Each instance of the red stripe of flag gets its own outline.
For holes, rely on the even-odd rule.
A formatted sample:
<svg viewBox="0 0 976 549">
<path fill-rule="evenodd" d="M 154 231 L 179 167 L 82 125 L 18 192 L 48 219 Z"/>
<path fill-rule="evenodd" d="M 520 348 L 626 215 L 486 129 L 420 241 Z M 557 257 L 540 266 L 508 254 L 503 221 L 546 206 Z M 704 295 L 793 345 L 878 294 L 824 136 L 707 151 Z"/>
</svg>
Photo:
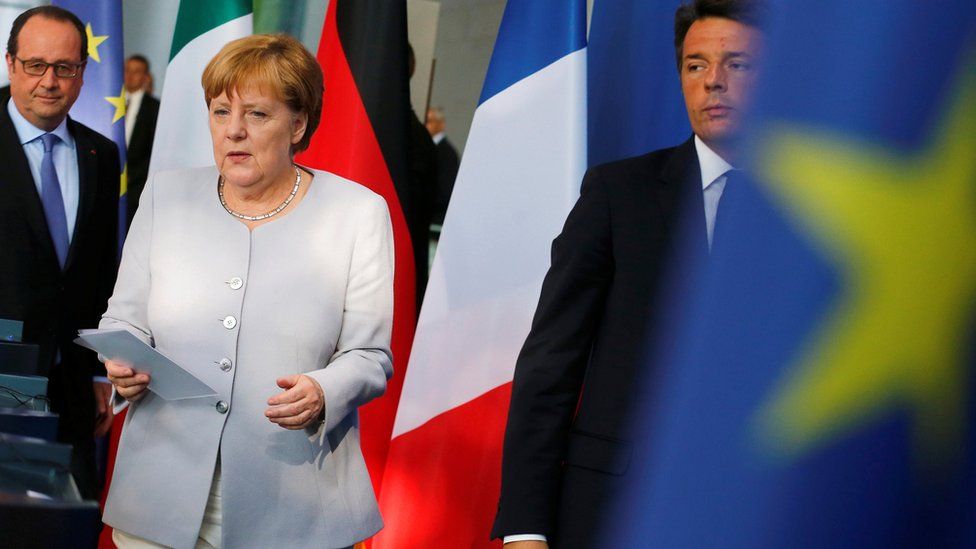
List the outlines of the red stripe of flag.
<svg viewBox="0 0 976 549">
<path fill-rule="evenodd" d="M 373 538 L 373 549 L 393 549 L 419 547 L 452 547 L 478 549 L 499 549 L 502 544 L 500 540 L 490 540 L 489 535 L 497 507 L 501 483 L 501 454 L 512 384 L 506 383 L 476 398 L 437 416 L 415 429 L 398 436 L 392 441 L 380 507 L 396 511 L 384 513 L 385 528 Z"/>
</svg>

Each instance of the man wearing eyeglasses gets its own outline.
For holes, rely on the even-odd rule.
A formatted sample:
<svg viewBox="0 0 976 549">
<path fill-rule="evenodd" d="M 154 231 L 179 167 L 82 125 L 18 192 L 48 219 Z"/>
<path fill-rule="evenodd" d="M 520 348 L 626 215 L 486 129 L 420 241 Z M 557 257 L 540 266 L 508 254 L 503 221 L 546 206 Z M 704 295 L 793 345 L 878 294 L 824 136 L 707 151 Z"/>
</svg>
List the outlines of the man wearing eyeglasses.
<svg viewBox="0 0 976 549">
<path fill-rule="evenodd" d="M 96 498 L 99 483 L 95 473 L 94 436 L 106 433 L 111 423 L 111 412 L 107 405 L 111 387 L 96 380 L 105 373 L 93 354 L 71 343 L 78 329 L 96 327 L 115 281 L 120 170 L 118 149 L 109 139 L 67 117 L 81 90 L 88 50 L 85 28 L 75 14 L 58 7 L 44 6 L 25 11 L 14 21 L 7 46 L 6 63 L 10 79 L 9 98 L 0 97 L 0 318 L 23 320 L 23 341 L 40 345 L 39 372 L 49 377 L 48 394 L 52 410 L 59 414 L 59 440 L 73 445 L 71 471 L 84 498 Z"/>
</svg>

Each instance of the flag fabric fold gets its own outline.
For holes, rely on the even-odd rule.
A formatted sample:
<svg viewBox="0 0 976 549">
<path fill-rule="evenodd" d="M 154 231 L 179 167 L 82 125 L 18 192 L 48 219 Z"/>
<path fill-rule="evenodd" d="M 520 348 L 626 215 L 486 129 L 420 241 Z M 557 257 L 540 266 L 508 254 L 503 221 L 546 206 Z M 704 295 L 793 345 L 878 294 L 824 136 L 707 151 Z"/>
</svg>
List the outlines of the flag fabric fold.
<svg viewBox="0 0 976 549">
<path fill-rule="evenodd" d="M 374 547 L 389 548 L 437 545 L 480 547 L 492 545 L 488 538 L 498 499 L 502 440 L 516 355 L 527 334 L 543 278 L 549 264 L 549 247 L 576 198 L 585 165 L 586 15 L 583 0 L 510 0 L 506 7 L 480 101 L 475 115 L 430 277 L 394 429 L 380 500 L 386 527 L 374 540 Z"/>
</svg>

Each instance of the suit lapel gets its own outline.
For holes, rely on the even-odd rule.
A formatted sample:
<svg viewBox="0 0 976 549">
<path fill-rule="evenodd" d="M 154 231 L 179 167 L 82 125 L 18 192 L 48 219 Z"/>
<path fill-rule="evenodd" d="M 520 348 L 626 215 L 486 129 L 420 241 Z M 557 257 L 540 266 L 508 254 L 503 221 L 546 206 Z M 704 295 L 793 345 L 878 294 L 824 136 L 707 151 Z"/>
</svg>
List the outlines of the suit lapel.
<svg viewBox="0 0 976 549">
<path fill-rule="evenodd" d="M 707 232 L 704 209 L 704 201 L 700 166 L 693 136 L 676 148 L 671 157 L 662 169 L 660 177 L 670 191 L 668 195 L 671 202 L 669 206 L 671 212 L 677 215 L 679 222 L 679 230 L 687 234 L 687 238 L 679 239 L 684 242 L 693 242 L 707 252 L 708 247 Z"/>
<path fill-rule="evenodd" d="M 83 243 L 86 228 L 89 222 L 95 205 L 97 193 L 97 150 L 93 141 L 92 142 L 84 132 L 78 130 L 78 124 L 69 118 L 69 128 L 75 141 L 78 162 L 79 184 L 79 203 L 75 226 L 65 265 L 65 271 L 69 268 Z"/>
<path fill-rule="evenodd" d="M 0 143 L 6 144 L 0 148 L 0 169 L 4 175 L 0 184 L 0 193 L 22 205 L 24 217 L 42 248 L 41 253 L 57 266 L 58 261 L 54 246 L 47 225 L 42 203 L 32 176 L 27 158 L 20 143 L 20 139 L 15 130 L 7 109 L 7 102 L 0 103 Z"/>
</svg>

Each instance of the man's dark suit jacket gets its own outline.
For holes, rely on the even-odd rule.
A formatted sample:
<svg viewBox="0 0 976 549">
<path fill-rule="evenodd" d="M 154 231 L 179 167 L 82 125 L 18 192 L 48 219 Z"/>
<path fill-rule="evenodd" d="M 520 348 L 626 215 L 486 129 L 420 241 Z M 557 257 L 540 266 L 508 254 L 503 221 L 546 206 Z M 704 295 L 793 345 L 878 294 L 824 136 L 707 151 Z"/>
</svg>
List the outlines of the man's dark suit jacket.
<svg viewBox="0 0 976 549">
<path fill-rule="evenodd" d="M 696 207 L 701 217 L 701 240 L 706 242 L 700 169 L 692 138 L 680 146 L 592 168 L 585 176 L 580 197 L 552 248 L 552 265 L 546 276 L 530 332 L 518 358 L 504 444 L 501 497 L 492 537 L 519 534 L 545 534 L 554 548 L 597 547 L 598 522 L 620 486 L 626 483 L 631 450 L 629 412 L 650 396 L 637 390 L 649 369 L 644 358 L 653 317 L 656 289 L 665 262 L 674 252 L 675 215 L 681 205 Z"/>
<path fill-rule="evenodd" d="M 7 100 L 0 100 L 0 318 L 23 320 L 23 340 L 40 346 L 39 368 L 49 379 L 49 396 L 52 409 L 59 414 L 59 440 L 74 444 L 72 470 L 84 497 L 95 497 L 98 483 L 94 473 L 93 438 L 95 413 L 92 375 L 104 375 L 104 368 L 97 360 L 95 354 L 72 343 L 79 329 L 96 327 L 113 289 L 117 267 L 118 194 L 120 181 L 119 154 L 115 144 L 86 126 L 69 119 L 68 128 L 75 140 L 78 157 L 80 192 L 78 215 L 64 270 L 60 267 L 47 226 L 42 203 L 30 171 L 29 164 L 7 110 Z M 58 349 L 61 357 L 60 364 L 55 364 Z"/>
<path fill-rule="evenodd" d="M 127 225 L 130 224 L 136 210 L 143 189 L 147 180 L 154 137 L 160 104 L 159 100 L 146 93 L 143 96 L 127 149 L 126 161 L 127 165 L 127 192 L 126 197 L 127 219 Z"/>
<path fill-rule="evenodd" d="M 428 280 L 429 254 L 429 229 L 431 221 L 431 210 L 437 185 L 437 152 L 431 136 L 424 125 L 411 109 L 409 117 L 410 128 L 409 155 L 409 196 L 401 200 L 414 251 L 416 282 L 417 314 L 419 314 Z"/>
<path fill-rule="evenodd" d="M 457 151 L 448 138 L 444 137 L 436 146 L 437 151 L 438 183 L 432 213 L 432 223 L 443 224 L 445 215 L 459 168 L 459 157 Z"/>
</svg>

